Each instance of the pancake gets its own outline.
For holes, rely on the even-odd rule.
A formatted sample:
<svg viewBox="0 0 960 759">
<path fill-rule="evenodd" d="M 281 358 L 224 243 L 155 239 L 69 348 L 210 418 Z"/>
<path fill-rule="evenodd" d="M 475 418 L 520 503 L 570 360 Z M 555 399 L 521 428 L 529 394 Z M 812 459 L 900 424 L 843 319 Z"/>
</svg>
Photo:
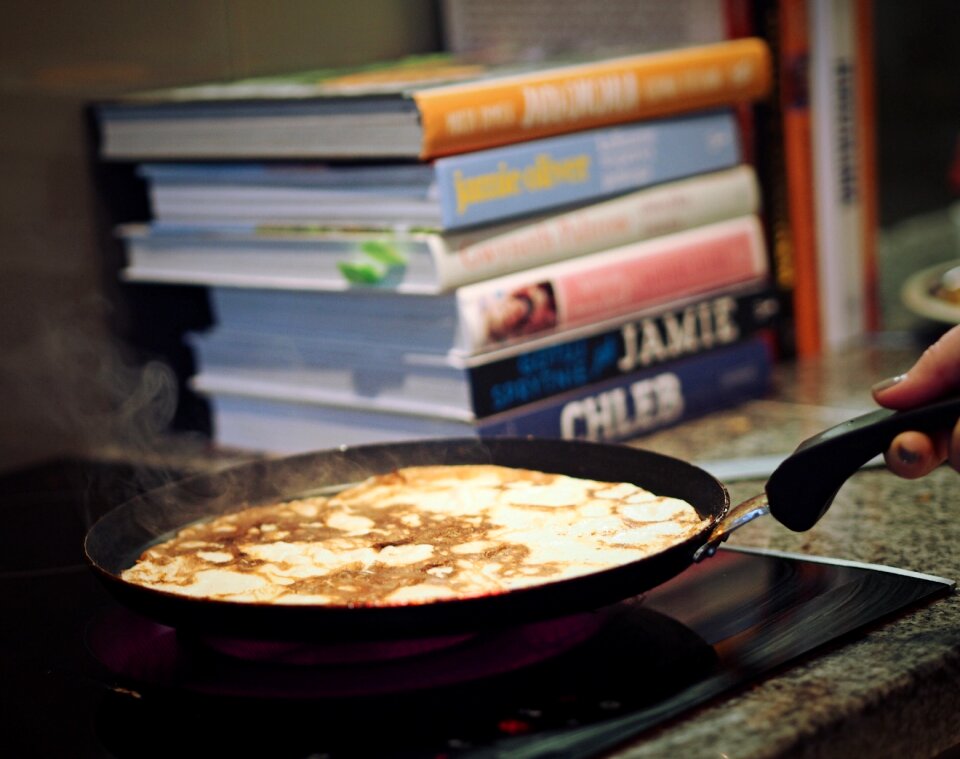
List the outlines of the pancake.
<svg viewBox="0 0 960 759">
<path fill-rule="evenodd" d="M 408 467 L 370 478 L 331 497 L 311 497 L 244 509 L 183 528 L 171 540 L 152 546 L 121 576 L 124 580 L 175 594 L 244 603 L 388 606 L 470 598 L 566 579 L 615 567 L 655 554 L 702 531 L 708 525 L 689 504 L 679 499 L 655 495 L 634 484 L 603 482 L 531 470 L 491 465 Z"/>
</svg>

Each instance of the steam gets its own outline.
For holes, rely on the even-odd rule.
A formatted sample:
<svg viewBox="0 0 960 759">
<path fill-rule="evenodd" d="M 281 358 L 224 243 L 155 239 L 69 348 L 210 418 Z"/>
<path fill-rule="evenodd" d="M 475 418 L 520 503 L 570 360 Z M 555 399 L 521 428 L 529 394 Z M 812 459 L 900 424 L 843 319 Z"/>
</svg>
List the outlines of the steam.
<svg viewBox="0 0 960 759">
<path fill-rule="evenodd" d="M 155 450 L 173 418 L 178 399 L 177 379 L 172 369 L 158 359 L 139 364 L 130 349 L 103 331 L 84 329 L 82 324 L 68 322 L 59 328 L 45 330 L 40 341 L 18 365 L 26 371 L 21 376 L 21 392 L 46 388 L 48 402 L 38 408 L 40 425 L 60 433 L 75 453 L 96 452 L 119 446 L 132 454 Z M 39 386 L 30 388 L 25 381 L 32 374 Z"/>
<path fill-rule="evenodd" d="M 185 463 L 171 457 L 170 427 L 178 405 L 178 382 L 174 370 L 160 359 L 143 358 L 109 332 L 104 315 L 106 308 L 100 298 L 77 298 L 67 283 L 43 289 L 43 295 L 29 312 L 20 309 L 17 321 L 11 324 L 0 360 L 0 398 L 7 407 L 0 417 L 0 469 L 11 470 L 59 461 L 84 462 L 68 469 L 83 479 L 70 485 L 85 494 L 85 521 L 100 515 L 106 507 L 182 476 Z M 30 292 L 18 293 L 17 301 L 30 301 Z M 16 311 L 9 300 L 5 312 Z"/>
<path fill-rule="evenodd" d="M 121 445 L 138 450 L 151 450 L 169 428 L 176 410 L 178 395 L 177 379 L 173 370 L 166 364 L 158 360 L 150 360 L 141 366 L 123 361 L 123 355 L 118 350 L 102 367 L 103 375 L 94 379 L 105 391 L 104 406 L 87 421 L 92 429 Z"/>
</svg>

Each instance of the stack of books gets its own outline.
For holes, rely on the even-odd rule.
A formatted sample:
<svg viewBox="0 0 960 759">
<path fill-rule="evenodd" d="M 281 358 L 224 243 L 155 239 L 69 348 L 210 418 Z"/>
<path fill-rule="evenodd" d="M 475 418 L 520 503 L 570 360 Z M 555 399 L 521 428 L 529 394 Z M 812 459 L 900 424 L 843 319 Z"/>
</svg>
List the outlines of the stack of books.
<svg viewBox="0 0 960 759">
<path fill-rule="evenodd" d="M 514 434 L 619 441 L 758 396 L 767 388 L 771 358 L 762 333 L 777 318 L 755 172 L 743 157 L 743 108 L 770 92 L 771 61 L 762 40 L 742 40 L 559 66 L 477 70 L 437 55 L 351 73 L 323 72 L 144 93 L 98 107 L 102 157 L 136 163 L 147 188 L 153 218 L 119 228 L 128 254 L 123 276 L 133 282 L 189 284 L 208 288 L 215 325 L 187 337 L 197 359 L 191 386 L 210 400 L 215 441 L 221 446 L 288 453 L 340 445 L 443 436 Z"/>
</svg>

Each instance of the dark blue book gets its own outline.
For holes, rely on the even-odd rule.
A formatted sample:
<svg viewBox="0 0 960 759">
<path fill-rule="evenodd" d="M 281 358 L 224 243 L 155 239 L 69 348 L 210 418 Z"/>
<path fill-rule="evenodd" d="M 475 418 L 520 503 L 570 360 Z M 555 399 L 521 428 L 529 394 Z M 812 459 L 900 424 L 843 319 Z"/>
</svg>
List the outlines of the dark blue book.
<svg viewBox="0 0 960 759">
<path fill-rule="evenodd" d="M 615 442 L 637 437 L 764 395 L 769 386 L 772 360 L 766 341 L 758 336 L 742 343 L 598 382 L 479 420 L 461 421 L 422 414 L 407 414 L 377 409 L 376 403 L 341 405 L 319 401 L 306 390 L 266 384 L 206 393 L 211 404 L 215 443 L 221 446 L 278 453 L 294 453 L 337 446 L 441 437 L 486 436 L 530 436 Z"/>
<path fill-rule="evenodd" d="M 479 421 L 476 430 L 482 436 L 529 436 L 611 442 L 622 441 L 665 428 L 762 395 L 768 389 L 772 359 L 766 342 L 759 337 L 746 342 L 659 367 L 635 372 L 582 388 Z"/>
</svg>

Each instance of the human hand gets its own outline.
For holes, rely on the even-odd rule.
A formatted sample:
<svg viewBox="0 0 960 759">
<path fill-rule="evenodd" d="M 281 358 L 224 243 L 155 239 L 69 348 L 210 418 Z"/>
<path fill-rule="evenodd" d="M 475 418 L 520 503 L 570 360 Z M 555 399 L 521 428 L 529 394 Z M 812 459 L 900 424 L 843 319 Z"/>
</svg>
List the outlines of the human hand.
<svg viewBox="0 0 960 759">
<path fill-rule="evenodd" d="M 950 330 L 932 344 L 906 373 L 877 383 L 872 389 L 874 398 L 880 405 L 897 410 L 909 409 L 960 392 L 960 324 Z M 923 477 L 945 461 L 960 472 L 960 421 L 945 420 L 947 425 L 943 432 L 933 435 L 913 431 L 903 432 L 894 439 L 885 454 L 885 460 L 889 469 L 900 476 L 910 479 Z"/>
</svg>

